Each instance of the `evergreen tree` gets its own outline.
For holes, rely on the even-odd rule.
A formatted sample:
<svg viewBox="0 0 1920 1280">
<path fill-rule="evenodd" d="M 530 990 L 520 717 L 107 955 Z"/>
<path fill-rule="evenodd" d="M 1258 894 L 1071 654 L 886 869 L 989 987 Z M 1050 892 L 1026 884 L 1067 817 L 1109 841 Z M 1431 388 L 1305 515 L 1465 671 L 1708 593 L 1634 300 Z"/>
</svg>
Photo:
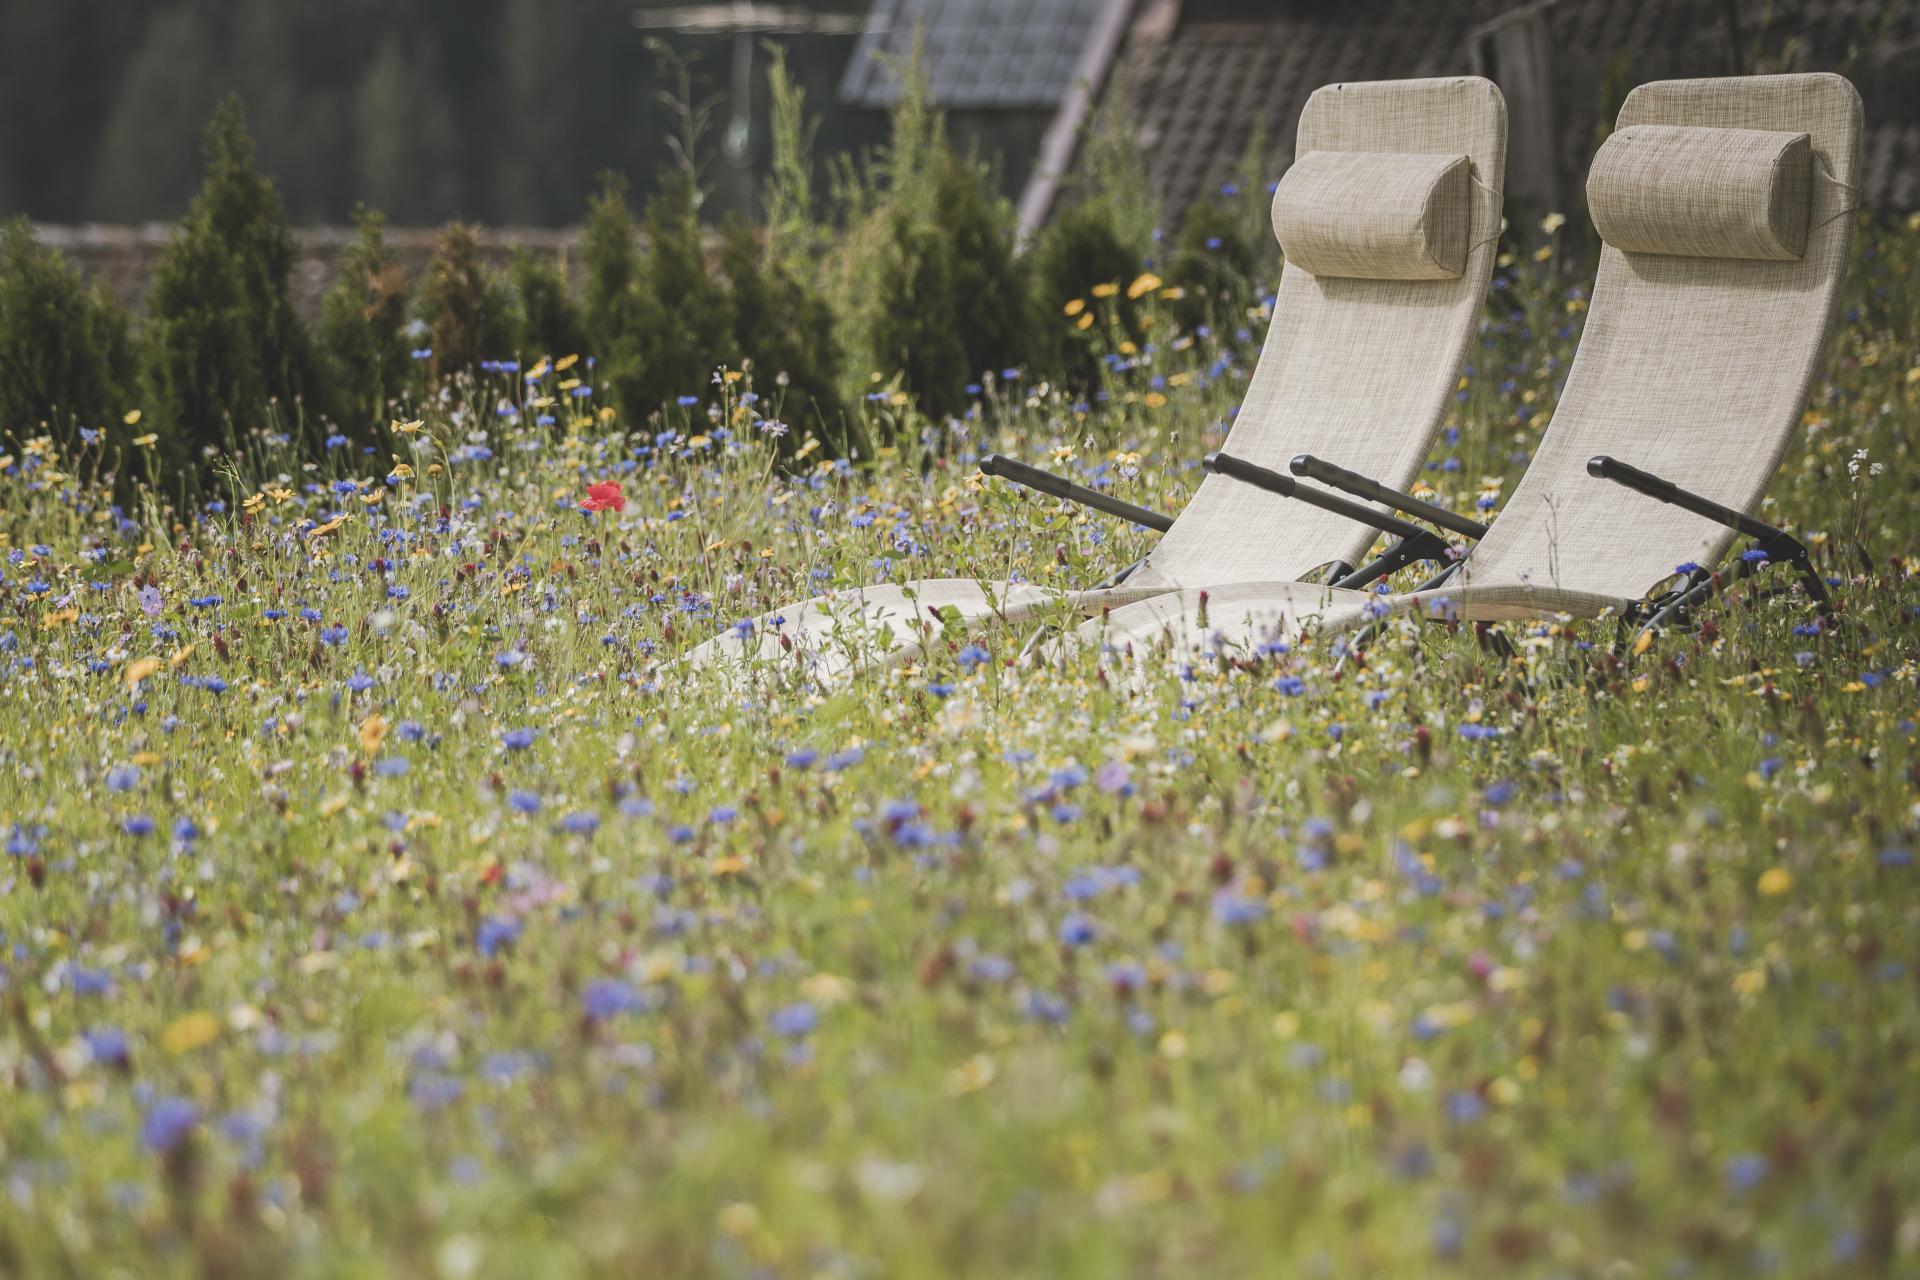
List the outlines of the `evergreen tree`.
<svg viewBox="0 0 1920 1280">
<path fill-rule="evenodd" d="M 419 311 L 429 330 L 432 353 L 430 372 L 436 383 L 473 370 L 481 361 L 509 357 L 515 353 L 514 312 L 512 298 L 503 282 L 486 268 L 475 228 L 455 221 L 443 229 L 420 289 Z"/>
<path fill-rule="evenodd" d="M 590 200 L 582 234 L 581 249 L 584 272 L 583 327 L 589 349 L 617 407 L 635 424 L 659 407 L 658 401 L 646 402 L 647 337 L 655 327 L 650 315 L 651 299 L 641 288 L 642 261 L 635 243 L 635 227 L 625 199 L 626 183 L 618 174 L 602 173 L 600 191 Z"/>
<path fill-rule="evenodd" d="M 1042 232 L 1029 260 L 1034 286 L 1036 322 L 1040 336 L 1035 345 L 1045 363 L 1044 376 L 1059 379 L 1075 391 L 1088 392 L 1099 386 L 1102 369 L 1098 344 L 1107 339 L 1105 324 L 1111 314 L 1127 337 L 1138 341 L 1137 302 L 1124 291 L 1137 273 L 1139 257 L 1123 242 L 1108 204 L 1096 198 L 1059 210 Z M 1093 288 L 1110 284 L 1119 288 L 1108 303 L 1093 298 Z M 1071 303 L 1080 308 L 1075 316 L 1065 314 Z"/>
<path fill-rule="evenodd" d="M 37 434 L 41 423 L 98 428 L 118 418 L 127 407 L 136 371 L 126 314 L 99 289 L 91 289 L 58 252 L 43 251 L 24 218 L 8 223 L 0 240 L 0 429 L 22 436 Z"/>
<path fill-rule="evenodd" d="M 964 386 L 970 379 L 971 358 L 953 320 L 956 302 L 951 242 L 938 227 L 917 221 L 907 207 L 892 210 L 872 311 L 869 344 L 882 371 L 899 372 L 928 415 L 958 414 L 965 406 Z"/>
<path fill-rule="evenodd" d="M 704 395 L 713 369 L 733 356 L 733 325 L 727 292 L 705 262 L 697 217 L 693 176 L 683 168 L 666 172 L 647 210 L 648 249 L 641 283 L 651 297 L 645 312 L 650 321 L 644 401 L 654 406 L 685 395 Z"/>
<path fill-rule="evenodd" d="M 840 357 L 834 333 L 834 317 L 823 295 L 783 261 L 769 256 L 753 226 L 735 217 L 723 232 L 720 265 L 727 280 L 733 327 L 733 349 L 744 363 L 749 361 L 763 414 L 780 417 L 793 427 L 814 428 L 825 441 L 841 437 L 844 409 L 836 388 Z M 780 439 L 783 453 L 797 447 L 803 433 L 793 430 Z"/>
<path fill-rule="evenodd" d="M 966 367 L 962 385 L 986 371 L 1001 371 L 1031 356 L 1032 311 L 1029 290 L 1013 259 L 1014 225 L 1010 205 L 992 190 L 982 166 L 945 150 L 936 169 L 933 213 L 951 261 L 953 310 L 947 314 L 964 347 Z"/>
<path fill-rule="evenodd" d="M 409 369 L 409 352 L 404 332 L 409 294 L 403 266 L 386 250 L 383 215 L 364 207 L 356 211 L 359 237 L 342 255 L 339 278 L 323 299 L 316 337 L 345 427 L 362 433 L 385 425 L 392 401 L 404 389 Z"/>
<path fill-rule="evenodd" d="M 1179 327 L 1190 330 L 1201 325 L 1235 325 L 1241 322 L 1255 298 L 1256 254 L 1238 214 L 1218 201 L 1202 201 L 1186 212 L 1167 271 L 1168 282 L 1182 288 L 1185 295 L 1173 304 L 1173 316 Z"/>
<path fill-rule="evenodd" d="M 523 250 L 515 253 L 509 270 L 518 313 L 518 333 L 524 354 L 529 358 L 547 355 L 562 357 L 587 350 L 581 312 L 569 296 L 567 281 L 558 263 Z"/>
<path fill-rule="evenodd" d="M 205 137 L 206 181 L 156 266 L 150 307 L 148 372 L 153 418 L 171 464 L 187 464 L 199 450 L 227 443 L 229 418 L 242 429 L 263 423 L 276 404 L 283 415 L 296 412 L 301 395 L 314 384 L 311 351 L 288 295 L 288 275 L 294 255 L 293 239 L 274 184 L 258 172 L 240 103 L 229 97 L 216 111 Z"/>
</svg>

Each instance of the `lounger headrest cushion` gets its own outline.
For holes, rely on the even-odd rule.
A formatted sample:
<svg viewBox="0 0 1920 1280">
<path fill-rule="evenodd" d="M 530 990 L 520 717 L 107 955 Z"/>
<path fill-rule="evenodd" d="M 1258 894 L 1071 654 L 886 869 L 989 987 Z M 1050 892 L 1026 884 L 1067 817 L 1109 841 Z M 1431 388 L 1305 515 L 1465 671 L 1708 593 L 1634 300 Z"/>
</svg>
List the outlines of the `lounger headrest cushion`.
<svg viewBox="0 0 1920 1280">
<path fill-rule="evenodd" d="M 1596 227 L 1607 244 L 1624 251 L 1675 256 L 1772 260 L 1796 260 L 1804 254 L 1810 217 L 1811 151 L 1808 133 L 1645 124 L 1618 129 L 1598 150 L 1586 185 L 1590 212 Z"/>
<path fill-rule="evenodd" d="M 1315 276 L 1394 280 L 1439 280 L 1459 277 L 1464 271 L 1471 217 L 1470 159 L 1463 155 L 1328 151 L 1313 150 L 1298 157 L 1277 186 L 1272 211 L 1275 232 L 1288 263 Z"/>
</svg>

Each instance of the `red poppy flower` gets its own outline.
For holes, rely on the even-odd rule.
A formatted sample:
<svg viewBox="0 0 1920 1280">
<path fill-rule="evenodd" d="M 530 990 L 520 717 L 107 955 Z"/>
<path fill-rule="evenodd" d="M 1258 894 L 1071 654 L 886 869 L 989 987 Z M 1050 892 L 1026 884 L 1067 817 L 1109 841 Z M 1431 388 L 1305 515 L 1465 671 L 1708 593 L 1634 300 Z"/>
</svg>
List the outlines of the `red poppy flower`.
<svg viewBox="0 0 1920 1280">
<path fill-rule="evenodd" d="M 591 512 L 606 510 L 623 511 L 626 504 L 620 483 L 610 481 L 587 486 L 587 498 L 580 505 L 581 510 Z"/>
</svg>

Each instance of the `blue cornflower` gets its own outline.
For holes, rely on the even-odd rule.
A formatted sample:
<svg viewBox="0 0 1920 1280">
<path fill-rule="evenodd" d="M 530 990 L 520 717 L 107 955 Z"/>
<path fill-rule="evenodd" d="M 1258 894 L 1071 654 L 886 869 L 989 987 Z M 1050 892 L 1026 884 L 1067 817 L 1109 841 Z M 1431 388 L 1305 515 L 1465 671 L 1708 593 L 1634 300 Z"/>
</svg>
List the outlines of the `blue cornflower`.
<svg viewBox="0 0 1920 1280">
<path fill-rule="evenodd" d="M 532 746 L 537 736 L 537 729 L 528 727 L 505 730 L 501 735 L 502 744 L 509 750 L 524 750 Z"/>
<path fill-rule="evenodd" d="M 103 1027 L 84 1032 L 83 1038 L 94 1062 L 114 1066 L 124 1066 L 130 1059 L 130 1046 L 126 1034 L 117 1028 Z"/>
<path fill-rule="evenodd" d="M 1259 899 L 1228 891 L 1224 891 L 1214 896 L 1211 913 L 1216 922 L 1231 927 L 1242 926 L 1258 922 L 1267 915 L 1267 905 Z"/>
<path fill-rule="evenodd" d="M 1096 922 L 1084 913 L 1074 912 L 1066 916 L 1060 924 L 1058 934 L 1060 942 L 1067 947 L 1077 948 L 1093 942 L 1098 937 L 1098 928 Z"/>
<path fill-rule="evenodd" d="M 1770 1170 L 1770 1163 L 1764 1155 L 1750 1153 L 1736 1156 L 1728 1160 L 1724 1167 L 1724 1178 L 1728 1190 L 1736 1194 L 1750 1191 L 1765 1179 Z"/>
<path fill-rule="evenodd" d="M 169 1097 L 156 1100 L 146 1111 L 140 1129 L 140 1141 L 147 1149 L 162 1155 L 172 1154 L 188 1137 L 199 1122 L 199 1112 L 194 1104 L 184 1098 Z"/>
<path fill-rule="evenodd" d="M 1280 677 L 1274 681 L 1273 688 L 1282 695 L 1291 697 L 1303 695 L 1306 691 L 1306 685 L 1304 680 L 1298 676 L 1289 675 Z"/>
<path fill-rule="evenodd" d="M 812 1033 L 819 1026 L 819 1014 L 812 1004 L 800 1002 L 776 1010 L 769 1018 L 769 1026 L 778 1035 L 789 1038 L 800 1038 Z"/>
<path fill-rule="evenodd" d="M 129 764 L 115 767 L 109 770 L 106 779 L 108 789 L 113 792 L 122 793 L 133 790 L 141 782 L 142 772 L 138 766 Z"/>
<path fill-rule="evenodd" d="M 481 956 L 491 958 L 517 941 L 521 935 L 523 927 L 519 920 L 509 917 L 493 917 L 482 922 L 476 932 L 475 945 Z"/>
<path fill-rule="evenodd" d="M 592 1021 L 601 1021 L 623 1014 L 646 1012 L 647 1004 L 630 984 L 616 979 L 600 978 L 589 982 L 583 994 L 583 1006 L 586 1016 Z"/>
</svg>

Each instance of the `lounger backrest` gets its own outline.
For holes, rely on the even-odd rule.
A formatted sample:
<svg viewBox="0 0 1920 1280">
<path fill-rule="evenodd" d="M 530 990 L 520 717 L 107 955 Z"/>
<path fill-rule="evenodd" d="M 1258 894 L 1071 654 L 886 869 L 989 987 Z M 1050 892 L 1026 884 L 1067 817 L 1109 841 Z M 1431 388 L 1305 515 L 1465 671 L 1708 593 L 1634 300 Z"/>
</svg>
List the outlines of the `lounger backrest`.
<svg viewBox="0 0 1920 1280">
<path fill-rule="evenodd" d="M 1274 228 L 1286 254 L 1265 345 L 1224 450 L 1284 474 L 1293 455 L 1310 452 L 1402 488 L 1418 474 L 1454 402 L 1460 371 L 1479 324 L 1498 234 L 1506 151 L 1506 110 L 1498 89 L 1484 78 L 1454 78 L 1328 85 L 1314 93 L 1301 114 L 1295 163 L 1274 193 Z M 1375 535 L 1349 521 L 1223 477 L 1209 476 L 1128 586 L 1187 585 L 1294 578 L 1330 560 L 1358 561 Z"/>
<path fill-rule="evenodd" d="M 1734 534 L 1716 523 L 1587 475 L 1586 461 L 1603 453 L 1738 510 L 1754 513 L 1791 440 L 1817 378 L 1847 265 L 1858 190 L 1862 131 L 1861 99 L 1847 79 L 1828 73 L 1650 83 L 1627 96 L 1615 133 L 1597 154 L 1588 189 L 1590 210 L 1605 242 L 1582 341 L 1540 448 L 1489 534 L 1463 565 L 1465 583 L 1518 583 L 1636 599 L 1685 562 L 1710 564 L 1726 553 Z"/>
</svg>

